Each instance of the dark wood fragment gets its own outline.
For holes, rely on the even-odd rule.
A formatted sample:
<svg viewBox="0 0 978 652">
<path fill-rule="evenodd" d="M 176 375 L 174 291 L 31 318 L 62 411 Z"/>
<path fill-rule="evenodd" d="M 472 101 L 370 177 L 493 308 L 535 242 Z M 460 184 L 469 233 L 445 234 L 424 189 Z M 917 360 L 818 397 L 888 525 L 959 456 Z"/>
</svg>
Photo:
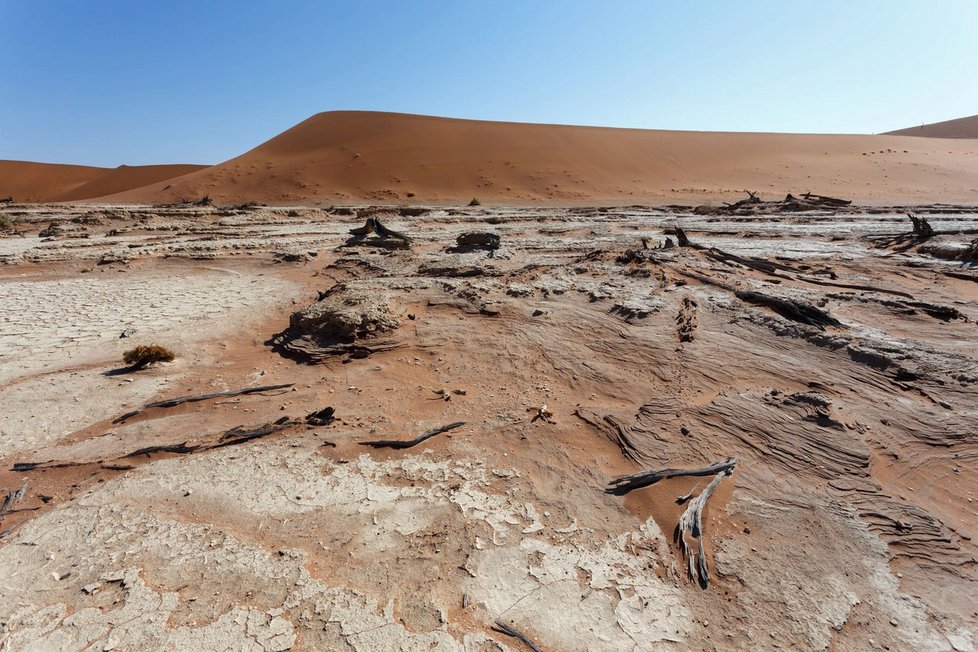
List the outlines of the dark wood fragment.
<svg viewBox="0 0 978 652">
<path fill-rule="evenodd" d="M 188 445 L 187 442 L 176 444 L 151 446 L 139 449 L 123 456 L 121 459 L 136 457 L 142 455 L 147 455 L 161 452 L 183 454 L 192 453 L 201 447 L 198 445 Z"/>
<path fill-rule="evenodd" d="M 113 424 L 120 423 L 148 409 L 157 408 L 169 408 L 185 403 L 196 402 L 219 398 L 224 398 L 276 390 L 291 388 L 295 383 L 289 383 L 243 388 L 220 392 L 189 396 L 185 396 L 148 403 L 141 408 L 127 413 L 113 420 Z"/>
<path fill-rule="evenodd" d="M 7 514 L 13 507 L 16 503 L 23 499 L 28 486 L 28 479 L 25 478 L 20 488 L 16 490 L 10 491 L 0 506 L 0 518 Z"/>
<path fill-rule="evenodd" d="M 535 643 L 519 630 L 497 619 L 494 623 L 493 629 L 514 638 L 516 638 L 522 642 L 535 652 L 543 652 Z"/>
<path fill-rule="evenodd" d="M 736 465 L 738 459 L 732 458 L 723 462 L 719 462 L 706 467 L 691 469 L 674 469 L 670 468 L 645 471 L 612 479 L 605 491 L 607 494 L 624 495 L 636 489 L 646 487 L 668 478 L 686 476 L 706 476 L 718 473 L 729 473 Z"/>
<path fill-rule="evenodd" d="M 736 297 L 746 302 L 767 307 L 783 317 L 790 320 L 824 329 L 827 326 L 841 327 L 842 323 L 830 316 L 827 312 L 800 300 L 770 296 L 755 291 L 737 290 L 734 293 Z"/>
<path fill-rule="evenodd" d="M 400 449 L 409 448 L 419 444 L 437 435 L 457 428 L 466 424 L 463 422 L 459 421 L 425 431 L 413 439 L 409 440 L 377 440 L 360 442 L 361 445 L 377 448 L 387 447 Z"/>
</svg>

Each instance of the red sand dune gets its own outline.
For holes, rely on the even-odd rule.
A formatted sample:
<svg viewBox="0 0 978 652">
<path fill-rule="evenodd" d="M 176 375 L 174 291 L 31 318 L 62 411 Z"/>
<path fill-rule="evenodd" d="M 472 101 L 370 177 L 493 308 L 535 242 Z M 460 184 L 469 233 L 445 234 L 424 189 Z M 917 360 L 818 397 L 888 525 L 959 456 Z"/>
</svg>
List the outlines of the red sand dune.
<svg viewBox="0 0 978 652">
<path fill-rule="evenodd" d="M 10 196 L 17 202 L 51 202 L 83 200 L 120 192 L 170 179 L 185 174 L 201 170 L 207 166 L 193 165 L 122 166 L 115 168 L 107 168 L 71 165 L 37 163 L 22 161 L 0 161 L 0 198 Z"/>
<path fill-rule="evenodd" d="M 209 166 L 185 164 L 172 164 L 170 165 L 133 166 L 124 165 L 108 170 L 102 175 L 83 185 L 54 197 L 50 201 L 74 201 L 88 199 L 121 192 L 160 182 L 168 181 L 180 176 L 205 169 Z"/>
<path fill-rule="evenodd" d="M 219 202 L 259 201 L 272 204 L 309 203 L 460 203 L 473 198 L 508 204 L 561 204 L 707 201 L 739 194 L 745 187 L 771 197 L 808 191 L 871 201 L 978 201 L 978 143 L 875 135 L 820 135 L 660 131 L 477 121 L 374 112 L 332 112 L 315 115 L 239 157 L 184 177 L 112 196 L 113 201 L 152 202 L 174 201 L 208 195 Z"/>
<path fill-rule="evenodd" d="M 900 135 L 933 138 L 978 139 L 978 115 L 934 123 L 887 132 L 888 135 Z"/>
</svg>

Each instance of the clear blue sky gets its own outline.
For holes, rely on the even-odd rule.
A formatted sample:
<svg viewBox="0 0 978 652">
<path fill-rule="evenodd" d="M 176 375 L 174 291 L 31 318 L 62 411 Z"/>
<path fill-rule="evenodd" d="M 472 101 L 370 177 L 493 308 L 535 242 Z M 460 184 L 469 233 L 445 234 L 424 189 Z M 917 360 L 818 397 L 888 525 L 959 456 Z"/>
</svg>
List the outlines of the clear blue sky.
<svg viewBox="0 0 978 652">
<path fill-rule="evenodd" d="M 215 163 L 239 154 L 317 112 L 340 109 L 368 109 L 483 119 L 674 129 L 872 133 L 978 113 L 978 0 L 884 0 L 600 1 L 388 1 L 0 0 L 0 158 L 105 165 L 181 162 Z"/>
</svg>

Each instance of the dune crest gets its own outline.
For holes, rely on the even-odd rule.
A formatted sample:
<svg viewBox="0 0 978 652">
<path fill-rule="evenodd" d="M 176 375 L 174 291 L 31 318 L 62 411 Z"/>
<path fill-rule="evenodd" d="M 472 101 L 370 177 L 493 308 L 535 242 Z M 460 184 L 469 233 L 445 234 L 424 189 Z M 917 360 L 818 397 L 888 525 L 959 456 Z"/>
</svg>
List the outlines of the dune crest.
<svg viewBox="0 0 978 652">
<path fill-rule="evenodd" d="M 886 132 L 886 135 L 895 135 L 914 136 L 931 138 L 978 139 L 978 115 L 928 124 Z"/>
<path fill-rule="evenodd" d="M 343 111 L 317 114 L 242 155 L 178 179 L 110 196 L 113 201 L 152 202 L 176 201 L 207 195 L 221 202 L 258 201 L 267 203 L 352 202 L 458 204 L 474 198 L 513 205 L 706 201 L 728 198 L 747 187 L 773 197 L 809 191 L 850 197 L 862 201 L 978 201 L 978 143 L 939 141 L 899 136 L 689 132 L 493 122 L 386 113 Z"/>
<path fill-rule="evenodd" d="M 123 166 L 113 168 L 3 160 L 0 164 L 0 198 L 9 196 L 16 202 L 53 202 L 86 200 L 109 194 L 117 193 L 159 182 L 203 169 L 208 166 L 177 164 L 173 165 Z"/>
</svg>

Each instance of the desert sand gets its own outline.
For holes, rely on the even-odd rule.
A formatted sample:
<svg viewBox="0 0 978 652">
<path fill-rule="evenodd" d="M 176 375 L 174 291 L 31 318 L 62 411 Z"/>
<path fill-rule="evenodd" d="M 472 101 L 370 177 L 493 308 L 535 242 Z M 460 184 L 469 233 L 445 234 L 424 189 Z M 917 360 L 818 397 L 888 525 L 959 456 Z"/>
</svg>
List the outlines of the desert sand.
<svg viewBox="0 0 978 652">
<path fill-rule="evenodd" d="M 318 114 L 234 159 L 184 176 L 98 198 L 114 202 L 169 203 L 207 196 L 223 204 L 253 201 L 274 204 L 464 204 L 473 198 L 505 205 L 578 205 L 731 201 L 746 188 L 772 197 L 811 192 L 848 197 L 866 202 L 978 202 L 978 141 L 912 138 L 901 136 L 680 132 L 492 122 L 373 112 L 331 112 Z"/>
<path fill-rule="evenodd" d="M 74 165 L 65 165 L 3 160 L 0 163 L 0 198 L 9 197 L 18 202 L 55 202 L 85 200 L 133 189 L 203 169 L 203 165 L 180 165 L 120 166 L 116 168 L 104 168 Z"/>
<path fill-rule="evenodd" d="M 0 258 L 0 650 L 154 649 L 515 651 L 776 650 L 975 650 L 978 646 L 978 332 L 978 140 L 959 137 L 699 133 L 500 123 L 364 112 L 318 114 L 237 158 L 212 166 L 92 167 L 0 161 Z M 136 369 L 122 363 L 126 350 L 151 343 L 172 350 L 176 359 Z M 632 488 L 628 477 L 645 471 L 655 479 Z"/>
<path fill-rule="evenodd" d="M 978 139 L 978 115 L 950 120 L 887 132 L 888 135 L 901 135 L 934 138 Z"/>
<path fill-rule="evenodd" d="M 978 504 L 978 272 L 978 215 L 971 206 L 916 208 L 936 233 L 915 236 L 902 207 L 854 205 L 800 212 L 756 204 L 699 215 L 685 208 L 362 207 L 358 208 L 169 206 L 90 204 L 5 206 L 13 226 L 0 240 L 0 496 L 26 489 L 0 521 L 0 645 L 1 649 L 528 650 L 496 623 L 517 629 L 542 650 L 973 650 L 978 642 L 975 605 Z M 606 492 L 615 478 L 649 469 L 697 469 L 732 459 L 729 471 L 669 478 L 621 496 Z M 177 359 L 136 371 L 121 369 L 123 350 L 151 342 L 171 348 Z M 702 511 L 701 551 L 688 533 L 685 553 L 673 531 L 709 485 L 716 487 Z M 276 384 L 281 389 L 143 409 L 158 400 Z M 409 448 L 373 448 L 369 440 L 404 440 L 457 421 L 463 423 Z M 330 406 L 334 422 L 307 418 Z M 282 150 L 305 161 L 298 145 L 286 141 Z M 379 227 L 409 238 L 376 235 Z"/>
</svg>

